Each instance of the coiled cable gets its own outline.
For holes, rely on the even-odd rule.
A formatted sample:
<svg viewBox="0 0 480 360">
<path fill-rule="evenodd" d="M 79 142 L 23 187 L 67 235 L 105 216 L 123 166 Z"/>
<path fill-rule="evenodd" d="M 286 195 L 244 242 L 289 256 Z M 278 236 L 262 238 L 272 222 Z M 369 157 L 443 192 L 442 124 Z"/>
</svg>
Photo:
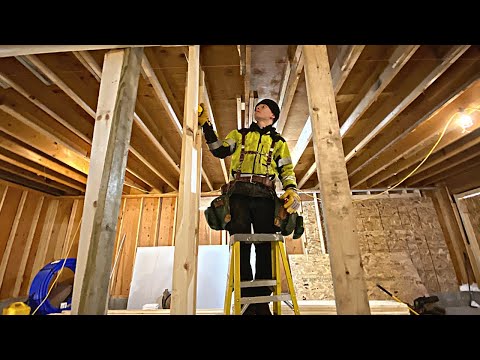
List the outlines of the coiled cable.
<svg viewBox="0 0 480 360">
<path fill-rule="evenodd" d="M 67 258 L 65 259 L 57 260 L 50 263 L 43 267 L 37 274 L 33 280 L 29 292 L 29 306 L 33 309 L 35 309 L 38 314 L 44 315 L 52 313 L 58 313 L 64 310 L 70 309 L 71 305 L 71 297 L 67 297 L 66 306 L 59 308 L 54 307 L 47 298 L 49 293 L 49 285 L 51 281 L 59 271 L 66 267 L 75 272 L 76 264 L 76 258 Z"/>
</svg>

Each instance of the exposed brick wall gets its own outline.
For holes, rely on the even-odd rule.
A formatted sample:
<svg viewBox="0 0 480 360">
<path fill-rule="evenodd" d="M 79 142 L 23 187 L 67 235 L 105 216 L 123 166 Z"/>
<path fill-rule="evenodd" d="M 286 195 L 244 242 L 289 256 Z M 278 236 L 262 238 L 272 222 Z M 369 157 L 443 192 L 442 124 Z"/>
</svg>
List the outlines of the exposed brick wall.
<svg viewBox="0 0 480 360">
<path fill-rule="evenodd" d="M 421 197 L 410 197 L 408 198 L 389 198 L 355 201 L 354 204 L 359 243 L 365 271 L 369 299 L 391 299 L 382 291 L 375 285 L 378 283 L 404 301 L 411 302 L 417 297 L 439 292 L 457 291 L 458 286 L 453 266 L 431 198 Z M 320 237 L 316 222 L 314 201 L 303 201 L 303 211 L 305 230 L 305 255 L 289 255 L 298 299 L 334 299 L 330 269 L 329 256 L 321 253 Z"/>
</svg>

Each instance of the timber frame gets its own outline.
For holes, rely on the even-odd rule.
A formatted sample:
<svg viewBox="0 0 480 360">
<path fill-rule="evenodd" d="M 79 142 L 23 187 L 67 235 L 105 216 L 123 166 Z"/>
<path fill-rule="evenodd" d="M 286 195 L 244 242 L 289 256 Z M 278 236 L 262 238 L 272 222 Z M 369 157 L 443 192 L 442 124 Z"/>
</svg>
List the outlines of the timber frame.
<svg viewBox="0 0 480 360">
<path fill-rule="evenodd" d="M 269 97 L 280 103 L 281 113 L 277 127 L 289 144 L 299 189 L 318 191 L 326 224 L 338 314 L 370 314 L 351 203 L 352 191 L 380 189 L 434 188 L 431 194 L 449 237 L 449 248 L 461 281 L 465 278 L 465 265 L 470 266 L 476 278 L 480 279 L 478 246 L 470 246 L 459 227 L 464 211 L 457 195 L 480 186 L 480 47 L 471 45 L 327 45 L 174 45 L 79 45 L 0 46 L 0 178 L 55 196 L 85 196 L 82 221 L 72 314 L 107 314 L 109 275 L 121 196 L 128 194 L 178 194 L 172 303 L 172 314 L 195 314 L 198 207 L 202 193 L 215 194 L 228 179 L 229 160 L 213 158 L 197 126 L 196 111 L 199 101 L 205 102 L 211 120 L 220 136 L 225 136 L 231 129 L 252 123 L 254 104 L 262 98 Z M 458 126 L 457 121 L 463 113 L 473 117 L 473 123 L 467 130 Z M 468 252 L 467 265 L 460 254 Z"/>
</svg>

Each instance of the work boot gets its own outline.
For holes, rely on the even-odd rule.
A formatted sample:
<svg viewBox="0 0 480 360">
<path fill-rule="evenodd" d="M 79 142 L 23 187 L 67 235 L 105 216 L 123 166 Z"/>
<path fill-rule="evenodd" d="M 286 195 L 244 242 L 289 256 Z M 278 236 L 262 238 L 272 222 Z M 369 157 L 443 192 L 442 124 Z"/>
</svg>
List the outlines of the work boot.
<svg viewBox="0 0 480 360">
<path fill-rule="evenodd" d="M 269 305 L 269 303 L 257 303 L 255 307 L 256 316 L 257 315 L 273 315 L 270 310 Z"/>
</svg>

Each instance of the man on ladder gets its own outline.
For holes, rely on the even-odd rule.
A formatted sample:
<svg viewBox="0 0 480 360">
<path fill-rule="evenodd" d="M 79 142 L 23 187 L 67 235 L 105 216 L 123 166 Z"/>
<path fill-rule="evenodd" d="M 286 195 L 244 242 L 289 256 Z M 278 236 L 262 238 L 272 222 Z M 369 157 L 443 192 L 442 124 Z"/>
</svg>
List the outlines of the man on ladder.
<svg viewBox="0 0 480 360">
<path fill-rule="evenodd" d="M 273 125 L 279 118 L 280 110 L 275 101 L 268 99 L 264 99 L 256 104 L 254 114 L 255 120 L 250 127 L 231 131 L 223 141 L 219 140 L 210 122 L 204 105 L 200 103 L 199 114 L 199 124 L 203 130 L 208 147 L 214 156 L 221 158 L 232 156 L 229 174 L 230 181 L 222 187 L 222 194 L 227 194 L 227 200 L 229 207 L 229 216 L 225 220 L 224 229 L 228 231 L 231 236 L 235 234 L 251 234 L 252 225 L 255 234 L 274 234 L 280 231 L 279 224 L 275 224 L 277 195 L 275 189 L 275 176 L 281 181 L 284 192 L 280 198 L 284 201 L 283 205 L 289 214 L 296 213 L 300 205 L 300 198 L 297 192 L 297 184 L 289 149 L 285 140 L 275 129 Z M 255 280 L 264 279 L 272 279 L 272 253 L 271 248 L 272 242 L 254 242 L 256 255 L 255 262 Z M 253 275 L 250 263 L 250 257 L 252 242 L 240 242 L 240 281 L 253 281 Z M 269 296 L 273 291 L 270 286 L 241 288 L 241 297 Z M 251 303 L 242 313 L 249 315 L 271 315 L 269 303 Z"/>
</svg>

